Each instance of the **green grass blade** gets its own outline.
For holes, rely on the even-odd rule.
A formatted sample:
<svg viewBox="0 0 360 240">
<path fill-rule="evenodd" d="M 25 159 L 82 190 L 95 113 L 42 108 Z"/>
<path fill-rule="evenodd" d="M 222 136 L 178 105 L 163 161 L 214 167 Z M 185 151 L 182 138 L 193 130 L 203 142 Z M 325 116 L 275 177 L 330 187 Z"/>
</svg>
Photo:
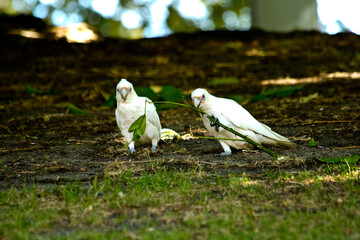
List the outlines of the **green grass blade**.
<svg viewBox="0 0 360 240">
<path fill-rule="evenodd" d="M 67 109 L 65 110 L 70 111 L 75 114 L 88 114 L 88 112 L 84 110 L 79 109 L 79 108 L 74 105 L 70 103 L 65 103 L 61 104 L 61 107 Z"/>
<path fill-rule="evenodd" d="M 358 155 L 352 155 L 350 156 L 334 158 L 324 158 L 318 159 L 320 158 L 316 158 L 316 160 L 326 163 L 332 164 L 347 163 L 350 165 L 355 165 L 360 158 L 360 156 Z"/>
</svg>

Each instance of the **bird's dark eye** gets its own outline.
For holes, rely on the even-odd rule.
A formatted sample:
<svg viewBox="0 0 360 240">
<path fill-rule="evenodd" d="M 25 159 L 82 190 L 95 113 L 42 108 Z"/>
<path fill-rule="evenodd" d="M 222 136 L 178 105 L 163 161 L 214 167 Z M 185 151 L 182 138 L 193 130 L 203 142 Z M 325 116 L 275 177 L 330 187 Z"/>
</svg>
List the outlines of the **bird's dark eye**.
<svg viewBox="0 0 360 240">
<path fill-rule="evenodd" d="M 201 98 L 202 101 L 205 101 L 206 99 L 205 95 L 203 94 Z"/>
<path fill-rule="evenodd" d="M 132 92 L 132 88 L 130 86 L 129 91 L 130 94 Z"/>
<path fill-rule="evenodd" d="M 117 93 L 120 93 L 120 90 L 118 89 L 116 89 Z"/>
</svg>

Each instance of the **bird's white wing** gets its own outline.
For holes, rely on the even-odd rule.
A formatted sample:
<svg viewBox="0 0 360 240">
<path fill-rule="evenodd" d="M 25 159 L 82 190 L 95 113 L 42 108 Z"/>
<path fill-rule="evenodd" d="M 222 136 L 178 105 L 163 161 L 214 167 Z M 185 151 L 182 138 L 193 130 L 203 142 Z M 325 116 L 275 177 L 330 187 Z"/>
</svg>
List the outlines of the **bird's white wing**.
<svg viewBox="0 0 360 240">
<path fill-rule="evenodd" d="M 156 111 L 156 108 L 154 104 L 153 103 L 149 103 L 152 101 L 147 98 L 146 99 L 148 102 L 146 106 L 146 115 L 149 120 L 150 123 L 155 126 L 159 133 L 160 133 L 161 129 L 161 125 L 159 117 Z"/>
<path fill-rule="evenodd" d="M 121 131 L 122 129 L 122 127 L 120 123 L 120 118 L 117 108 L 115 111 L 116 121 L 118 126 Z"/>
<path fill-rule="evenodd" d="M 280 135 L 273 132 L 271 128 L 259 122 L 245 109 L 240 105 L 233 100 L 221 98 L 217 98 L 216 104 L 221 116 L 218 117 L 221 123 L 221 118 L 223 118 L 235 127 L 246 130 L 250 130 L 257 133 L 270 138 L 282 141 L 284 141 L 284 137 Z"/>
</svg>

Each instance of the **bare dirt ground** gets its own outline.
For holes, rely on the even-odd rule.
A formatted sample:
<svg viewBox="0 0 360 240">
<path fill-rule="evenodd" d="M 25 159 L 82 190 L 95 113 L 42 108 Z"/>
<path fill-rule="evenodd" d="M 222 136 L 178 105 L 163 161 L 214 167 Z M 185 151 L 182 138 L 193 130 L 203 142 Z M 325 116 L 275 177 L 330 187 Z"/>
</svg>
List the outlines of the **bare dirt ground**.
<svg viewBox="0 0 360 240">
<path fill-rule="evenodd" d="M 322 167 L 314 158 L 347 156 L 360 153 L 360 37 L 349 33 L 330 36 L 314 32 L 300 32 L 288 34 L 274 34 L 257 31 L 244 32 L 207 32 L 192 34 L 178 34 L 165 38 L 137 40 L 106 39 L 102 42 L 87 44 L 69 44 L 65 40 L 33 39 L 7 34 L 1 35 L 0 74 L 0 187 L 20 186 L 25 183 L 57 183 L 67 181 L 88 181 L 117 169 L 136 169 L 155 160 L 172 169 L 183 169 L 201 166 L 204 170 L 218 174 L 243 173 L 256 176 L 280 169 L 291 172 Z M 288 157 L 276 162 L 266 153 L 258 151 L 235 151 L 230 157 L 216 157 L 222 150 L 216 140 L 193 139 L 160 144 L 160 152 L 150 154 L 149 146 L 138 147 L 138 152 L 132 157 L 126 150 L 115 121 L 114 108 L 103 107 L 106 95 L 113 94 L 117 83 L 123 76 L 136 86 L 173 85 L 187 94 L 199 87 L 205 87 L 215 95 L 226 97 L 237 94 L 248 98 L 269 88 L 282 86 L 280 81 L 304 87 L 290 96 L 273 98 L 263 101 L 249 101 L 244 106 L 253 116 L 279 133 L 293 140 L 298 146 L 294 149 L 286 150 L 271 148 Z M 162 126 L 173 129 L 182 135 L 190 132 L 198 136 L 207 136 L 200 117 L 189 109 L 179 108 L 159 111 Z M 235 78 L 239 80 L 238 84 L 208 86 L 208 81 L 215 78 Z M 64 102 L 69 102 L 90 113 L 84 115 L 72 114 L 60 106 Z M 50 94 L 30 94 L 26 92 L 26 86 L 41 90 L 58 89 Z M 307 143 L 311 137 L 319 141 L 319 148 L 308 147 Z"/>
</svg>

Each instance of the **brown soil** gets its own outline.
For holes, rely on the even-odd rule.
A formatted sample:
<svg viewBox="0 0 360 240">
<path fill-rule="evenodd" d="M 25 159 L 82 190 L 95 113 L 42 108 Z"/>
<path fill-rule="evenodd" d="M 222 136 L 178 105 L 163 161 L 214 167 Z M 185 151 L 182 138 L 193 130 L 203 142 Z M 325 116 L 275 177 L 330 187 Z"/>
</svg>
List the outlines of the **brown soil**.
<svg viewBox="0 0 360 240">
<path fill-rule="evenodd" d="M 330 36 L 314 32 L 299 32 L 288 34 L 276 34 L 257 31 L 244 32 L 206 32 L 191 34 L 178 34 L 165 38 L 136 40 L 106 39 L 101 42 L 89 44 L 69 44 L 65 40 L 41 39 L 30 39 L 8 34 L 1 36 L 0 73 L 1 84 L 0 97 L 0 162 L 0 187 L 18 186 L 27 183 L 56 183 L 64 181 L 86 181 L 103 176 L 105 170 L 126 168 L 131 169 L 157 161 L 172 169 L 184 169 L 200 165 L 206 171 L 222 174 L 235 173 L 260 174 L 281 169 L 289 172 L 319 168 L 322 164 L 316 162 L 313 158 L 346 156 L 360 153 L 360 74 L 356 73 L 360 68 L 360 37 L 349 33 Z M 154 154 L 149 151 L 150 146 L 138 147 L 138 152 L 132 157 L 126 150 L 116 124 L 113 108 L 102 107 L 106 95 L 112 94 L 117 83 L 124 76 L 136 86 L 165 85 L 174 85 L 187 94 L 198 87 L 205 87 L 215 95 L 226 97 L 233 94 L 249 97 L 276 85 L 263 85 L 263 80 L 294 78 L 304 88 L 290 96 L 262 101 L 250 101 L 243 106 L 256 118 L 277 132 L 292 139 L 297 145 L 296 149 L 285 150 L 271 148 L 288 157 L 284 160 L 274 161 L 266 153 L 258 151 L 236 151 L 230 157 L 216 157 L 222 150 L 216 140 L 195 139 L 160 144 L 160 151 Z M 207 135 L 199 116 L 187 108 L 158 111 L 163 127 L 171 128 L 182 134 L 191 132 L 195 135 Z M 208 87 L 208 80 L 226 77 L 236 78 L 240 80 L 239 84 Z M 83 115 L 69 114 L 60 105 L 65 102 L 69 102 L 91 113 Z M 47 95 L 29 94 L 24 90 L 27 85 L 37 89 L 60 89 L 60 92 Z M 319 141 L 319 148 L 307 147 L 307 142 L 312 137 Z M 311 99 L 306 97 L 316 93 L 317 97 Z"/>
</svg>

